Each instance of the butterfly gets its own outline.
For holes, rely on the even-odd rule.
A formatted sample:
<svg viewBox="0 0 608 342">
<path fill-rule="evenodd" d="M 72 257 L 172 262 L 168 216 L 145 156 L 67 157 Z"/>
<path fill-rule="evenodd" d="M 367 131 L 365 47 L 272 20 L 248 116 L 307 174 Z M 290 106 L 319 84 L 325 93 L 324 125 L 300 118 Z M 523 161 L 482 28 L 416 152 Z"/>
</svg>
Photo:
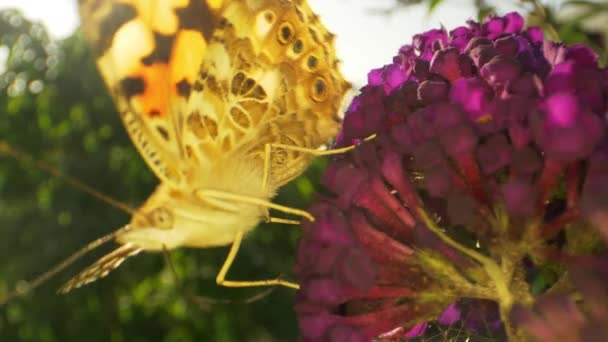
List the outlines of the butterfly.
<svg viewBox="0 0 608 342">
<path fill-rule="evenodd" d="M 144 204 L 133 213 L 131 221 L 111 235 L 119 245 L 62 286 L 58 292 L 65 293 L 105 276 L 129 257 L 144 252 L 160 252 L 182 247 L 202 248 L 232 245 L 216 280 L 219 285 L 238 287 L 243 286 L 281 285 L 297 288 L 297 284 L 279 279 L 252 281 L 231 281 L 225 279 L 243 238 L 273 209 L 313 220 L 307 212 L 275 204 L 271 200 L 279 188 L 303 172 L 319 149 L 336 134 L 341 121 L 338 114 L 341 103 L 350 86 L 343 78 L 335 52 L 334 37 L 323 25 L 304 0 L 78 0 L 82 31 L 95 56 L 98 69 L 115 102 L 125 127 L 135 146 L 160 183 Z M 274 219 L 278 222 L 292 222 L 284 219 Z"/>
</svg>

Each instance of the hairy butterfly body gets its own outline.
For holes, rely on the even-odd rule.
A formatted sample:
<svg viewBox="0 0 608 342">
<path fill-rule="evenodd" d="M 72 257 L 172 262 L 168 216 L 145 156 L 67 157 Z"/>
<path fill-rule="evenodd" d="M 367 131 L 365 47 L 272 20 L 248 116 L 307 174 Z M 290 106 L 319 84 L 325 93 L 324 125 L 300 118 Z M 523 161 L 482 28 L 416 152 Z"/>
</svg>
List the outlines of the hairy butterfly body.
<svg viewBox="0 0 608 342">
<path fill-rule="evenodd" d="M 340 120 L 336 113 L 349 86 L 339 71 L 331 34 L 325 28 L 304 0 L 166 0 L 143 1 L 133 0 L 79 0 L 82 29 L 96 56 L 98 68 L 115 101 L 128 133 L 138 150 L 160 181 L 156 190 L 134 214 L 130 223 L 116 233 L 116 240 L 121 246 L 100 259 L 64 285 L 59 291 L 65 292 L 104 276 L 128 257 L 143 251 L 159 251 L 181 247 L 201 248 L 234 244 L 219 276 L 218 283 L 230 286 L 282 285 L 287 283 L 269 281 L 233 282 L 223 280 L 243 235 L 253 229 L 270 208 L 307 216 L 302 212 L 270 203 L 279 187 L 300 174 L 308 165 L 313 155 L 305 150 L 314 150 L 327 143 L 336 133 Z M 270 150 L 271 145 L 293 147 Z"/>
</svg>

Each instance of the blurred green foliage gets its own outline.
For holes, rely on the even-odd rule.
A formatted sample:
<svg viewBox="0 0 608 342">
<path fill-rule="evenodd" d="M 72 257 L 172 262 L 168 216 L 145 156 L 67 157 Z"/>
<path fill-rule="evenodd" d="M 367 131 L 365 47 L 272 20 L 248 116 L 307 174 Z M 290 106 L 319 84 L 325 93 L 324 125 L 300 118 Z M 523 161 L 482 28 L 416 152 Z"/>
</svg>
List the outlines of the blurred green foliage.
<svg viewBox="0 0 608 342">
<path fill-rule="evenodd" d="M 57 295 L 53 292 L 59 285 L 114 246 L 103 246 L 24 298 L 15 300 L 0 309 L 0 341 L 292 341 L 297 339 L 297 325 L 293 308 L 294 291 L 280 287 L 251 304 L 243 304 L 238 301 L 265 291 L 260 289 L 226 289 L 215 285 L 215 276 L 227 253 L 227 248 L 176 251 L 171 254 L 179 282 L 161 254 L 144 254 L 129 260 L 106 278 L 66 295 Z M 0 74 L 0 139 L 37 160 L 43 161 L 120 201 L 134 207 L 142 203 L 158 183 L 132 145 L 96 70 L 88 50 L 79 33 L 61 41 L 52 41 L 43 27 L 29 22 L 14 10 L 0 11 L 0 56 L 6 56 L 5 70 Z M 62 180 L 33 167 L 31 163 L 18 161 L 0 153 L 0 297 L 21 281 L 40 274 L 90 241 L 110 232 L 128 222 L 130 216 L 69 186 Z M 289 279 L 299 230 L 291 226 L 263 224 L 244 243 L 230 273 L 232 279 L 252 280 L 283 275 Z M 277 203 L 303 208 L 308 204 L 324 161 L 320 160 L 304 176 L 285 187 L 276 199 Z M 190 295 L 205 297 L 195 300 Z"/>
</svg>

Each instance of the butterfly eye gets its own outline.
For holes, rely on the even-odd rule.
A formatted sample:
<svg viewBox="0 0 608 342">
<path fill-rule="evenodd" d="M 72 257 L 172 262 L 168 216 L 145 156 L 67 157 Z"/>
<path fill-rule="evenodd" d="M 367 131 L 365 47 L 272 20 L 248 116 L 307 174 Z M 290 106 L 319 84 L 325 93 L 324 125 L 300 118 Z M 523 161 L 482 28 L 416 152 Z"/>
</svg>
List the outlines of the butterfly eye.
<svg viewBox="0 0 608 342">
<path fill-rule="evenodd" d="M 317 102 L 321 102 L 325 100 L 325 98 L 326 100 L 328 95 L 327 84 L 324 78 L 320 77 L 316 77 L 313 82 L 311 86 L 311 96 L 313 100 Z"/>
<path fill-rule="evenodd" d="M 283 22 L 280 26 L 277 34 L 277 38 L 280 44 L 285 45 L 289 43 L 293 38 L 294 34 L 294 29 L 292 24 L 288 22 Z"/>
<path fill-rule="evenodd" d="M 149 219 L 151 224 L 156 228 L 165 230 L 173 228 L 173 216 L 171 212 L 167 209 L 163 207 L 157 207 L 148 214 Z"/>
</svg>

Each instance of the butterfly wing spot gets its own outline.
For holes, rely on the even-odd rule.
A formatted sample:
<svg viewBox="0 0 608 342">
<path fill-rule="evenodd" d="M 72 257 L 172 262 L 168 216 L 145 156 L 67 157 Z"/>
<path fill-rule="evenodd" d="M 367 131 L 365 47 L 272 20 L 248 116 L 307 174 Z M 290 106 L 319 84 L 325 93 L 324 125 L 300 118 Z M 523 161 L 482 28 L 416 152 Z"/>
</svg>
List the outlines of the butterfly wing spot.
<svg viewBox="0 0 608 342">
<path fill-rule="evenodd" d="M 170 142 L 171 140 L 169 134 L 169 133 L 166 128 L 163 127 L 159 125 L 160 126 L 156 126 L 156 128 L 158 132 L 165 141 Z"/>
<path fill-rule="evenodd" d="M 241 72 L 237 72 L 233 77 L 232 79 L 231 86 L 231 92 L 234 96 L 235 95 L 239 94 L 241 90 L 240 90 L 243 83 L 245 79 L 245 74 Z"/>
<path fill-rule="evenodd" d="M 254 79 L 247 77 L 243 72 L 239 71 L 234 76 L 232 80 L 231 92 L 233 96 L 241 96 L 252 95 L 258 99 L 262 99 L 266 97 L 266 94 L 262 87 L 258 85 Z"/>
<path fill-rule="evenodd" d="M 187 124 L 190 130 L 197 138 L 202 139 L 207 135 L 207 132 L 204 127 L 201 118 L 200 114 L 197 112 L 192 112 L 187 118 Z"/>
<path fill-rule="evenodd" d="M 326 100 L 328 96 L 328 94 L 327 83 L 323 77 L 318 76 L 316 77 L 315 77 L 311 85 L 311 91 L 310 89 L 312 99 L 317 102 L 322 102 Z"/>
<path fill-rule="evenodd" d="M 120 81 L 119 89 L 126 98 L 129 99 L 134 96 L 139 95 L 144 93 L 145 89 L 145 84 L 144 80 L 140 77 L 126 77 Z"/>
<path fill-rule="evenodd" d="M 171 54 L 171 50 L 176 36 L 170 35 L 165 35 L 157 32 L 153 32 L 153 36 L 154 42 L 153 44 L 154 48 L 148 55 L 141 59 L 142 63 L 147 66 L 150 66 L 156 63 L 167 64 L 170 60 Z"/>
<path fill-rule="evenodd" d="M 262 12 L 262 15 L 267 24 L 273 24 L 276 19 L 276 16 L 274 12 L 269 10 Z"/>
<path fill-rule="evenodd" d="M 193 87 L 192 89 L 196 92 L 202 92 L 204 90 L 204 86 L 203 83 L 198 80 L 194 82 Z"/>
<path fill-rule="evenodd" d="M 215 77 L 211 75 L 207 75 L 209 76 L 205 79 L 206 88 L 211 92 L 216 94 L 220 94 L 224 92 L 223 91 L 220 86 Z"/>
<path fill-rule="evenodd" d="M 319 38 L 317 31 L 311 27 L 310 28 L 309 26 L 308 31 L 313 41 L 318 42 L 320 41 Z"/>
<path fill-rule="evenodd" d="M 207 116 L 203 116 L 202 119 L 203 119 L 203 123 L 206 128 L 207 132 L 208 132 L 212 139 L 216 139 L 218 135 L 218 125 L 216 121 L 215 121 L 211 118 Z"/>
<path fill-rule="evenodd" d="M 318 65 L 319 62 L 317 57 L 314 55 L 310 55 L 307 59 L 307 66 L 309 70 L 310 71 L 311 71 L 315 70 Z"/>
<path fill-rule="evenodd" d="M 222 17 L 219 21 L 218 23 L 218 27 L 217 27 L 220 31 L 225 29 L 229 27 L 232 24 L 224 17 Z M 216 32 L 218 31 L 214 32 L 214 36 L 216 36 L 218 32 Z"/>
<path fill-rule="evenodd" d="M 299 21 L 302 22 L 306 22 L 307 20 L 307 19 L 302 10 L 301 4 L 302 5 L 304 4 L 301 2 L 297 5 L 301 5 L 299 6 L 295 6 L 295 8 L 294 9 Z"/>
<path fill-rule="evenodd" d="M 297 55 L 301 53 L 304 48 L 304 44 L 302 40 L 303 39 L 296 39 L 293 44 L 292 49 L 293 53 Z"/>
<path fill-rule="evenodd" d="M 218 8 L 220 4 L 213 4 L 214 1 L 189 0 L 187 6 L 182 8 L 178 8 L 174 11 L 179 19 L 179 27 L 183 29 L 195 30 L 201 32 L 204 38 L 211 37 L 214 28 L 216 16 L 213 15 L 213 10 Z M 201 18 L 205 18 L 207 20 L 201 20 Z"/>
<path fill-rule="evenodd" d="M 240 108 L 236 106 L 234 106 L 230 108 L 230 117 L 233 123 L 237 128 L 241 130 L 246 131 L 251 127 L 251 119 L 248 113 L 244 111 Z"/>
<path fill-rule="evenodd" d="M 284 22 L 283 22 L 279 28 L 278 32 L 277 37 L 278 42 L 282 45 L 286 45 L 290 43 L 294 37 L 294 28 L 293 26 L 290 22 L 286 21 Z"/>
<path fill-rule="evenodd" d="M 176 84 L 176 90 L 178 95 L 183 97 L 185 98 L 189 97 L 192 87 L 190 83 L 185 79 L 182 79 L 181 81 Z"/>
<path fill-rule="evenodd" d="M 187 145 L 184 146 L 186 157 L 188 159 L 195 159 L 196 157 L 193 150 L 192 146 L 187 144 Z"/>
<path fill-rule="evenodd" d="M 242 86 L 239 94 L 242 95 L 246 95 L 254 89 L 254 86 L 256 86 L 256 82 L 252 79 L 251 78 L 247 78 L 243 84 L 243 86 Z M 265 97 L 265 92 L 264 94 L 263 88 L 260 87 L 261 91 L 257 89 L 253 93 L 257 96 L 261 96 Z M 259 95 L 259 94 L 263 94 L 264 95 Z M 257 97 L 260 98 L 262 97 Z"/>
<path fill-rule="evenodd" d="M 193 112 L 188 116 L 187 120 L 187 124 L 189 128 L 194 134 L 198 139 L 205 139 L 208 135 L 212 139 L 216 139 L 218 135 L 218 126 L 216 122 L 212 119 L 207 116 L 201 116 L 199 112 Z"/>
<path fill-rule="evenodd" d="M 259 86 L 261 85 L 256 85 L 252 90 L 249 97 L 260 100 L 264 100 L 267 96 L 267 94 L 263 87 Z"/>
<path fill-rule="evenodd" d="M 168 115 L 168 105 L 171 95 L 167 92 L 166 87 L 158 86 L 160 84 L 169 84 L 169 70 L 167 64 L 160 62 L 156 62 L 149 65 L 141 65 L 137 71 L 131 76 L 124 78 L 120 81 L 118 91 L 128 101 L 124 106 L 137 107 L 136 110 L 150 117 L 159 117 Z"/>
</svg>

